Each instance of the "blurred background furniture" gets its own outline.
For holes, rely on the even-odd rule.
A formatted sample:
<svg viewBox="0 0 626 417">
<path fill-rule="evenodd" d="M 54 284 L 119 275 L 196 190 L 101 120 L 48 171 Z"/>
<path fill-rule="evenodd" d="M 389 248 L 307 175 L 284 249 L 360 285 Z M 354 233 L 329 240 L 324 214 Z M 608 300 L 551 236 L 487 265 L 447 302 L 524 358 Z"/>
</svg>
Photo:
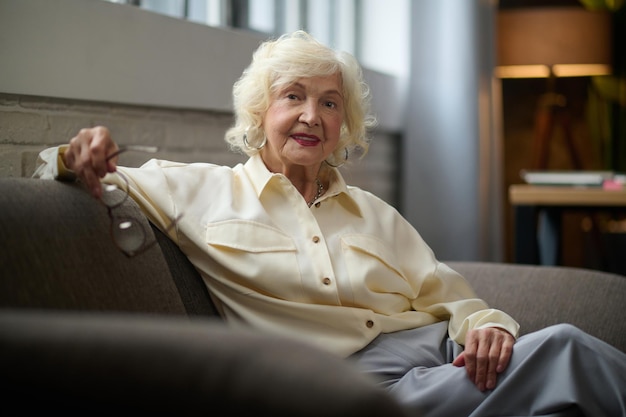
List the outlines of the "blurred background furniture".
<svg viewBox="0 0 626 417">
<path fill-rule="evenodd" d="M 600 187 L 548 186 L 540 185 L 517 184 L 509 186 L 509 200 L 514 208 L 515 222 L 514 237 L 515 263 L 527 264 L 562 265 L 562 228 L 564 212 L 573 211 L 588 213 L 594 221 L 598 212 L 618 212 L 626 210 L 626 190 L 606 190 Z M 589 230 L 593 243 L 598 252 L 601 269 L 605 271 L 626 274 L 626 268 L 619 266 L 618 262 L 622 262 L 619 250 L 615 251 L 604 242 L 598 222 L 593 221 Z"/>
<path fill-rule="evenodd" d="M 523 183 L 519 170 L 602 170 L 623 171 L 625 167 L 623 128 L 624 118 L 623 102 L 619 94 L 625 80 L 624 35 L 626 12 L 623 1 L 601 0 L 500 0 L 496 23 L 496 56 L 494 74 L 502 88 L 503 135 L 505 178 L 502 195 L 506 202 L 507 260 L 515 260 L 515 208 L 509 199 L 509 186 Z M 563 248 L 560 261 L 563 265 L 584 267 L 593 265 L 603 271 L 603 263 L 587 258 L 590 253 L 596 254 L 600 248 L 588 230 L 588 225 L 599 233 L 604 233 L 604 218 L 578 208 L 565 213 L 562 224 L 563 240 L 569 244 Z M 621 221 L 626 226 L 625 211 L 613 210 L 612 222 Z M 626 232 L 620 237 L 614 233 L 609 237 L 617 243 L 622 242 Z M 598 259 L 606 258 L 606 254 L 599 254 Z"/>
<path fill-rule="evenodd" d="M 610 12 L 602 11 L 594 11 L 578 7 L 528 7 L 499 10 L 497 21 L 497 65 L 494 70 L 496 76 L 500 78 L 546 78 L 546 91 L 539 98 L 535 112 L 534 123 L 533 159 L 526 168 L 547 169 L 554 130 L 560 129 L 574 169 L 584 169 L 583 162 L 576 147 L 566 94 L 558 91 L 556 79 L 560 77 L 586 77 L 612 74 L 612 24 Z"/>
</svg>

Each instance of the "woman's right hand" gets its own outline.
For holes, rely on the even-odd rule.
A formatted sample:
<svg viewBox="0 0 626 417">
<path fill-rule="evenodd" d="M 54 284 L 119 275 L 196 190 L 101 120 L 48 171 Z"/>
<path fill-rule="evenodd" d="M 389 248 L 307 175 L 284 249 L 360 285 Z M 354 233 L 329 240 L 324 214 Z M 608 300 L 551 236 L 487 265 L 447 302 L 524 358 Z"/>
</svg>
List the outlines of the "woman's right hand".
<svg viewBox="0 0 626 417">
<path fill-rule="evenodd" d="M 116 168 L 117 157 L 107 159 L 108 156 L 114 154 L 118 149 L 118 145 L 113 141 L 107 128 L 102 126 L 98 126 L 91 128 L 85 128 L 80 130 L 77 135 L 70 140 L 69 146 L 63 155 L 63 161 L 66 167 L 74 172 L 81 181 L 87 186 L 91 193 L 96 198 L 100 198 L 102 191 L 100 182 L 100 178 L 104 177 L 107 173 L 115 172 Z"/>
</svg>

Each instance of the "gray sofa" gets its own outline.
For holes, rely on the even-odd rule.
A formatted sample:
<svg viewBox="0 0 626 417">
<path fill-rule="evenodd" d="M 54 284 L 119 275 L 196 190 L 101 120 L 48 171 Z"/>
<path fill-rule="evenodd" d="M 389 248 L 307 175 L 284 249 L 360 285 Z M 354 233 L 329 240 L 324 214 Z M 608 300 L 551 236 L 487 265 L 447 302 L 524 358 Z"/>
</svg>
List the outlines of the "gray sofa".
<svg viewBox="0 0 626 417">
<path fill-rule="evenodd" d="M 178 248 L 165 236 L 150 225 L 131 199 L 116 210 L 116 214 L 139 218 L 149 235 L 159 243 L 138 257 L 128 258 L 114 246 L 109 236 L 109 218 L 106 210 L 77 184 L 22 178 L 1 178 L 0 183 L 0 235 L 3 243 L 0 255 L 0 373 L 3 378 L 5 405 L 13 405 L 25 415 L 43 407 L 70 415 L 108 415 L 125 411 L 130 414 L 301 416 L 401 416 L 405 414 L 391 397 L 344 361 L 298 343 L 258 333 L 228 328 L 221 320 L 199 275 Z M 558 322 L 570 322 L 626 352 L 626 328 L 625 311 L 626 277 L 582 269 L 465 262 L 447 262 L 466 276 L 484 300 L 518 318 L 523 334 Z"/>
</svg>

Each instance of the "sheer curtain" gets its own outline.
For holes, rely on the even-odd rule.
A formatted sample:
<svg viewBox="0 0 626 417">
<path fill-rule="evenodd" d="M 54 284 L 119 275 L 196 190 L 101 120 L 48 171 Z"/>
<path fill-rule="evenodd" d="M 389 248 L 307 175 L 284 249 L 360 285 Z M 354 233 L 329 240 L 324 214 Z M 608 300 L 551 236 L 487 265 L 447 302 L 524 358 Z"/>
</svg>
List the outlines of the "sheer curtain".
<svg viewBox="0 0 626 417">
<path fill-rule="evenodd" d="M 498 86 L 492 82 L 493 53 L 493 20 L 495 4 L 479 0 L 439 0 L 411 2 L 411 70 L 403 155 L 402 211 L 430 245 L 440 259 L 498 261 L 503 258 L 502 211 L 501 134 L 498 119 Z"/>
</svg>

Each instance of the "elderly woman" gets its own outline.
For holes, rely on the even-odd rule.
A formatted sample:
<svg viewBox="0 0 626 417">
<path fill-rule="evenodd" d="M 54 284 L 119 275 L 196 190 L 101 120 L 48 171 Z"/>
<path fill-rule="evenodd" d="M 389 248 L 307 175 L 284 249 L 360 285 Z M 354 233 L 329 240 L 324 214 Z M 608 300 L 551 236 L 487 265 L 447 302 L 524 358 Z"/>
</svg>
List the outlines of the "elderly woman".
<svg viewBox="0 0 626 417">
<path fill-rule="evenodd" d="M 233 90 L 236 121 L 225 137 L 232 149 L 248 154 L 247 163 L 229 167 L 206 163 L 186 164 L 153 159 L 138 169 L 116 166 L 116 155 L 121 151 L 104 126 L 81 130 L 66 146 L 43 151 L 36 175 L 45 178 L 79 178 L 96 198 L 105 198 L 101 180 L 125 185 L 153 223 L 167 232 L 201 273 L 225 320 L 232 326 L 247 326 L 300 339 L 353 361 L 356 366 L 375 377 L 419 416 L 538 415 L 577 407 L 590 416 L 626 415 L 626 354 L 570 326 L 560 325 L 517 339 L 518 324 L 505 313 L 488 307 L 469 287 L 464 278 L 437 259 L 415 229 L 392 207 L 367 191 L 346 185 L 338 167 L 355 155 L 367 152 L 369 129 L 376 124 L 368 109 L 369 89 L 353 56 L 331 50 L 300 30 L 262 44 Z"/>
</svg>

